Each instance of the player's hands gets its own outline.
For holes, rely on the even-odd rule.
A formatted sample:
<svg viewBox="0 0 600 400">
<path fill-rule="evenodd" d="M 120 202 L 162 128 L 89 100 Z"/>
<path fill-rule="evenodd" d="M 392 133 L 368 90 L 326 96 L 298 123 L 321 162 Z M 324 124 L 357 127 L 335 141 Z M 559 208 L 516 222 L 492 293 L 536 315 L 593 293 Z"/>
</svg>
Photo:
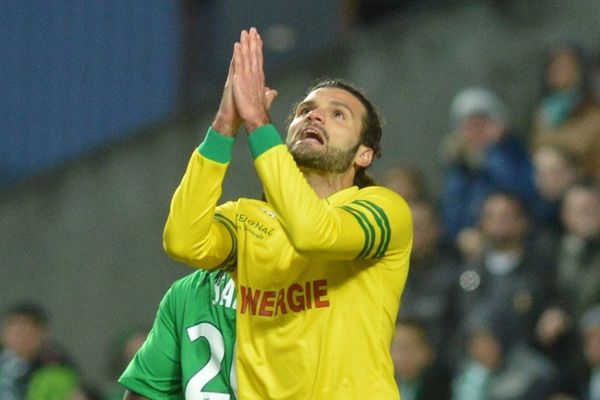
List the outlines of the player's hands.
<svg viewBox="0 0 600 400">
<path fill-rule="evenodd" d="M 234 72 L 233 69 L 233 56 L 229 66 L 229 69 L 222 96 L 218 111 L 211 127 L 218 132 L 226 136 L 234 136 L 239 131 L 242 121 L 236 108 L 233 96 L 232 87 L 232 80 Z"/>
<path fill-rule="evenodd" d="M 268 112 L 273 101 L 277 95 L 276 91 L 266 86 L 263 65 L 263 43 L 256 29 L 252 27 L 249 32 L 242 31 L 239 42 L 234 45 L 232 91 L 235 104 L 238 113 L 249 133 L 257 128 L 270 122 Z"/>
</svg>

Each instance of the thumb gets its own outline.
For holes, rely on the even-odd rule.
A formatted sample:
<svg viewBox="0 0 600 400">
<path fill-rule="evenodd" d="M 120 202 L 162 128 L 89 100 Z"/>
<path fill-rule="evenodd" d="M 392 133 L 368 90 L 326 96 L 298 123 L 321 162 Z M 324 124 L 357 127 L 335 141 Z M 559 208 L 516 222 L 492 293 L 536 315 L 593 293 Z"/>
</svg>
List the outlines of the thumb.
<svg viewBox="0 0 600 400">
<path fill-rule="evenodd" d="M 270 110 L 272 104 L 275 99 L 278 95 L 278 93 L 276 90 L 265 87 L 265 107 L 267 111 Z"/>
</svg>

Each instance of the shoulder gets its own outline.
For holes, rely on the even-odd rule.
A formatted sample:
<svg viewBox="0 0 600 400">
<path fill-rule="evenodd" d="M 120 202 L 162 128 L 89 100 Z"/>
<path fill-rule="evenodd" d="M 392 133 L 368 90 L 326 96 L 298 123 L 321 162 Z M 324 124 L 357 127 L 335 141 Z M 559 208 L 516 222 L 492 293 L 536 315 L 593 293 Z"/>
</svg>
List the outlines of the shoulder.
<svg viewBox="0 0 600 400">
<path fill-rule="evenodd" d="M 216 282 L 226 282 L 231 280 L 231 275 L 226 271 L 222 269 L 216 270 L 198 270 L 179 279 L 173 283 L 170 289 L 171 292 L 176 292 L 195 291 L 199 288 L 212 285 Z"/>
<path fill-rule="evenodd" d="M 268 203 L 263 200 L 256 199 L 252 198 L 240 198 L 234 201 L 228 201 L 219 205 L 216 210 L 216 214 L 226 215 L 225 216 L 237 214 L 240 209 L 249 210 L 247 209 L 261 210 L 265 208 L 271 209 Z"/>
<path fill-rule="evenodd" d="M 382 186 L 370 186 L 358 190 L 351 200 L 354 203 L 362 203 L 360 202 L 370 203 L 383 209 L 387 213 L 399 214 L 401 215 L 410 216 L 410 210 L 408 205 L 404 198 L 392 190 Z"/>
<path fill-rule="evenodd" d="M 163 298 L 163 303 L 169 304 L 169 307 L 179 307 L 179 305 L 187 303 L 195 295 L 201 292 L 203 288 L 209 288 L 210 284 L 209 277 L 212 272 L 200 269 L 177 280 L 173 283 Z"/>
<path fill-rule="evenodd" d="M 377 185 L 369 186 L 360 189 L 355 193 L 354 197 L 376 197 L 398 201 L 405 203 L 405 201 L 399 194 L 392 190 L 386 187 Z"/>
<path fill-rule="evenodd" d="M 196 287 L 206 281 L 208 277 L 209 271 L 205 270 L 198 270 L 181 278 L 175 281 L 171 286 L 171 290 L 180 290 L 192 287 Z"/>
<path fill-rule="evenodd" d="M 391 243 L 394 243 L 394 247 L 403 248 L 410 245 L 412 238 L 412 215 L 409 207 L 406 201 L 399 195 L 395 192 L 387 188 L 380 186 L 370 186 L 357 191 L 351 200 L 352 208 L 359 207 L 363 210 L 365 214 L 369 215 L 377 226 L 381 226 Z"/>
</svg>

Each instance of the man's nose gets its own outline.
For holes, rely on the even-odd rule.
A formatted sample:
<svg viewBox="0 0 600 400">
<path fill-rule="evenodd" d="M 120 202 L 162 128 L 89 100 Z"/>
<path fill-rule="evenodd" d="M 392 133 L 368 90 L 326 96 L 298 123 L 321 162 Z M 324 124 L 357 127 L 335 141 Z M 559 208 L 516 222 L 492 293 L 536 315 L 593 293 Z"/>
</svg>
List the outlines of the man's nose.
<svg viewBox="0 0 600 400">
<path fill-rule="evenodd" d="M 313 121 L 317 121 L 321 123 L 325 123 L 325 116 L 323 111 L 319 108 L 314 108 L 308 113 L 307 118 Z"/>
</svg>

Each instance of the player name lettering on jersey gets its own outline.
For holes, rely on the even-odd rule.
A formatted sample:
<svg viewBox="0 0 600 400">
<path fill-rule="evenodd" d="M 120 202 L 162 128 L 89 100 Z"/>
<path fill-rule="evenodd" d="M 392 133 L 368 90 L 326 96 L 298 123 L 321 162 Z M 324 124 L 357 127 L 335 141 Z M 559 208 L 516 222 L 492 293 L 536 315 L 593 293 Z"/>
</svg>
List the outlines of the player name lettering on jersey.
<svg viewBox="0 0 600 400">
<path fill-rule="evenodd" d="M 232 279 L 228 279 L 227 283 L 225 285 L 221 291 L 221 286 L 217 280 L 214 285 L 214 297 L 212 300 L 213 305 L 218 305 L 234 309 L 234 311 L 237 307 L 237 304 L 235 292 L 235 284 Z"/>
<path fill-rule="evenodd" d="M 286 314 L 289 312 L 300 312 L 316 308 L 329 307 L 330 303 L 327 297 L 327 280 L 322 279 L 310 282 L 300 283 L 293 283 L 289 287 L 276 290 L 263 290 L 246 287 L 240 284 L 240 293 L 242 301 L 240 312 L 246 314 L 265 316 L 275 316 L 279 314 Z"/>
<path fill-rule="evenodd" d="M 238 221 L 241 225 L 242 229 L 248 232 L 258 239 L 263 239 L 267 236 L 271 236 L 274 232 L 274 228 L 265 225 L 259 221 L 252 219 L 242 213 L 237 216 Z"/>
</svg>

